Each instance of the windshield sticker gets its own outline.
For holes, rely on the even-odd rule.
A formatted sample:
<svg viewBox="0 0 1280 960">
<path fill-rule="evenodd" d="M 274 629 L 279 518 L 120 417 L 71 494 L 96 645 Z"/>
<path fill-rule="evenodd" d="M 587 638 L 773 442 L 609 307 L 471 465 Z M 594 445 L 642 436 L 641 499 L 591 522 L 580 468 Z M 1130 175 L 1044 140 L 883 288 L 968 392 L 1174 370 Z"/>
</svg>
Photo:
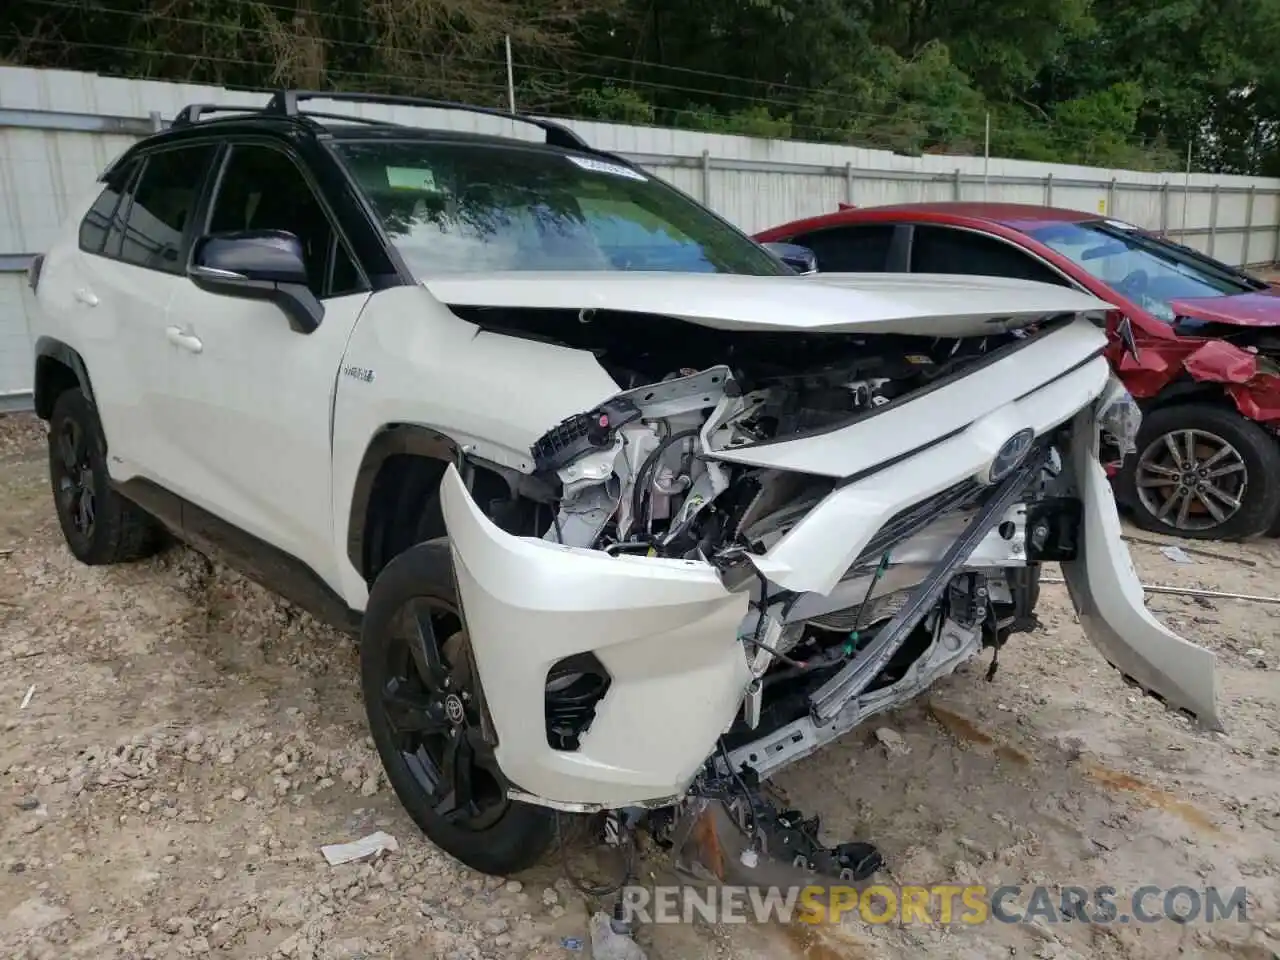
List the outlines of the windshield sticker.
<svg viewBox="0 0 1280 960">
<path fill-rule="evenodd" d="M 386 167 L 386 174 L 389 187 L 393 189 L 400 189 L 430 191 L 436 190 L 433 171 L 427 169 L 396 167 Z"/>
<path fill-rule="evenodd" d="M 568 156 L 569 160 L 580 168 L 588 171 L 616 176 L 647 183 L 647 177 L 632 168 L 618 164 L 610 163 L 588 158 L 573 156 Z"/>
</svg>

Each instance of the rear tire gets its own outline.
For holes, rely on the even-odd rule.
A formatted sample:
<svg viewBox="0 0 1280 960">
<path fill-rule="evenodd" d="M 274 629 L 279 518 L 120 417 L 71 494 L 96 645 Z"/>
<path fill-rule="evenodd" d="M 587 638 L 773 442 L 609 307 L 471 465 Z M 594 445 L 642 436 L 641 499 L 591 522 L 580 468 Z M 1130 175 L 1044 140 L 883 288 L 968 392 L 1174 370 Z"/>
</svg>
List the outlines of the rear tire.
<svg viewBox="0 0 1280 960">
<path fill-rule="evenodd" d="M 153 554 L 164 544 L 164 530 L 155 520 L 113 488 L 107 468 L 104 437 L 97 411 L 78 387 L 59 394 L 50 416 L 48 440 L 50 482 L 60 526 L 69 549 L 80 562 L 90 565 L 114 564 L 142 559 Z"/>
<path fill-rule="evenodd" d="M 1136 442 L 1137 454 L 1127 459 L 1118 479 L 1120 494 L 1132 510 L 1132 521 L 1144 530 L 1193 539 L 1246 540 L 1268 533 L 1280 520 L 1280 448 L 1274 435 L 1232 410 L 1205 404 L 1185 404 L 1158 408 L 1145 417 Z"/>
<path fill-rule="evenodd" d="M 479 735 L 481 693 L 461 616 L 448 541 L 442 537 L 409 548 L 389 562 L 374 582 L 364 614 L 360 650 L 363 693 L 371 731 L 390 784 L 410 816 L 434 845 L 481 873 L 504 876 L 535 865 L 555 838 L 554 811 L 505 798 L 508 783 Z M 415 654 L 416 634 L 423 640 Z"/>
</svg>

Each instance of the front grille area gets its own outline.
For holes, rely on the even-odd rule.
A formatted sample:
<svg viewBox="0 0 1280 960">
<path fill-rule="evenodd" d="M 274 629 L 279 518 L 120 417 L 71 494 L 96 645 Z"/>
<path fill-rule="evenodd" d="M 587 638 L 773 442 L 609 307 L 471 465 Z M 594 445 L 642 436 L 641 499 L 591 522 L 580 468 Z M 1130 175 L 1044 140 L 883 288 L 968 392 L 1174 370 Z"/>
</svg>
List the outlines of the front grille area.
<svg viewBox="0 0 1280 960">
<path fill-rule="evenodd" d="M 956 511 L 978 507 L 984 503 L 999 489 L 999 485 L 984 485 L 971 478 L 960 482 L 895 514 L 871 539 L 850 568 L 850 572 L 864 571 L 877 565 L 885 554 L 942 516 Z M 1052 441 L 1042 437 L 1025 456 L 1023 462 L 1044 461 L 1049 455 Z"/>
<path fill-rule="evenodd" d="M 994 488 L 985 486 L 972 479 L 967 479 L 901 511 L 890 519 L 871 539 L 852 565 L 855 570 L 861 567 L 877 565 L 886 552 L 908 539 L 938 518 L 954 511 L 974 506 L 981 502 Z"/>
</svg>

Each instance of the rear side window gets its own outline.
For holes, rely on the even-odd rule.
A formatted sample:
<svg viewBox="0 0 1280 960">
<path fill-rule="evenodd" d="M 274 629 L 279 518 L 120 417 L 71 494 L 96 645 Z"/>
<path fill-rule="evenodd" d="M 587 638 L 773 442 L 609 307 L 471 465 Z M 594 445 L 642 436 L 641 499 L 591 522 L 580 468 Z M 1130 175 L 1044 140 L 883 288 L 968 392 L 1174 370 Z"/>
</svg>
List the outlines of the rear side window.
<svg viewBox="0 0 1280 960">
<path fill-rule="evenodd" d="M 102 252 L 112 219 L 128 184 L 134 177 L 140 164 L 135 160 L 109 173 L 105 186 L 81 222 L 79 230 L 79 247 L 90 254 Z"/>
<path fill-rule="evenodd" d="M 972 231 L 921 225 L 914 228 L 911 251 L 911 272 L 918 273 L 990 276 L 1029 280 L 1066 286 L 1070 284 L 1062 276 L 1013 244 Z"/>
<path fill-rule="evenodd" d="M 893 224 L 861 224 L 824 229 L 795 237 L 792 242 L 809 248 L 815 253 L 819 272 L 886 272 L 894 228 Z"/>
<path fill-rule="evenodd" d="M 217 150 L 215 145 L 198 145 L 159 152 L 148 157 L 126 216 L 118 256 L 126 262 L 151 269 L 177 273 L 183 271 L 182 252 L 187 229 L 192 223 L 206 178 Z M 110 256 L 112 244 L 109 240 L 107 251 Z"/>
</svg>

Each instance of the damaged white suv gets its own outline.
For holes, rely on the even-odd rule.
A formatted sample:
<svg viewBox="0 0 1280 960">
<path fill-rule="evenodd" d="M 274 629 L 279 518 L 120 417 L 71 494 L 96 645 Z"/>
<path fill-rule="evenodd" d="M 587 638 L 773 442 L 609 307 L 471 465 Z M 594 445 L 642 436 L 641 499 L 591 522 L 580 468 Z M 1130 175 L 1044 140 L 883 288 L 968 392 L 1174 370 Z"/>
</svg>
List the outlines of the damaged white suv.
<svg viewBox="0 0 1280 960">
<path fill-rule="evenodd" d="M 545 130 L 546 143 L 347 119 L 298 109 L 321 95 L 289 92 L 219 118 L 197 105 L 116 161 L 29 277 L 40 307 L 34 397 L 49 430 L 51 485 L 68 545 L 87 564 L 135 559 L 159 548 L 165 530 L 237 567 L 323 619 L 359 632 L 368 718 L 392 786 L 430 839 L 477 870 L 505 874 L 534 862 L 552 839 L 557 811 L 677 811 L 743 790 L 753 831 L 761 817 L 751 786 L 875 714 L 911 699 L 965 660 L 1034 626 L 1041 563 L 1060 561 L 1084 630 L 1112 664 L 1149 692 L 1217 727 L 1214 658 L 1152 619 L 1123 544 L 1099 445 L 1129 446 L 1139 415 L 1103 358 L 1107 304 L 1061 287 L 974 277 L 797 275 L 773 254 L 677 190 L 548 121 L 507 117 Z M 849 871 L 847 861 L 801 850 L 796 858 Z"/>
</svg>

